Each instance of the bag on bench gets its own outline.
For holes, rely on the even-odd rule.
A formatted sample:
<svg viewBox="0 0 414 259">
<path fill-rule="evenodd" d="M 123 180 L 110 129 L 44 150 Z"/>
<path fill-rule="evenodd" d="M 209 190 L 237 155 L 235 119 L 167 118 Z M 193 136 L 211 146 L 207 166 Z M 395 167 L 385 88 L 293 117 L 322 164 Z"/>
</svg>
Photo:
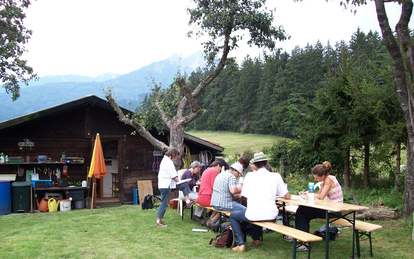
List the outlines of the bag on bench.
<svg viewBox="0 0 414 259">
<path fill-rule="evenodd" d="M 329 229 L 329 240 L 330 240 L 334 241 L 338 233 L 338 228 L 335 226 L 330 226 Z M 322 227 L 314 232 L 314 236 L 315 235 L 322 237 L 325 241 L 326 235 L 326 227 L 324 224 Z"/>
<path fill-rule="evenodd" d="M 230 248 L 234 246 L 235 244 L 235 240 L 234 233 L 231 227 L 232 226 L 229 226 L 225 228 L 223 232 L 210 240 L 209 244 L 212 246 L 220 248 Z"/>
</svg>

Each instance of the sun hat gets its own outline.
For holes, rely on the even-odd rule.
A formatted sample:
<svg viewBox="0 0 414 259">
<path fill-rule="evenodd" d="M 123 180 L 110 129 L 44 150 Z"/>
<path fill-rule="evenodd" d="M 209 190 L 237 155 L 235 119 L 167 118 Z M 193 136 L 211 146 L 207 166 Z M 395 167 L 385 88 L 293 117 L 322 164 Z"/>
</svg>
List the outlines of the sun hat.
<svg viewBox="0 0 414 259">
<path fill-rule="evenodd" d="M 272 159 L 266 157 L 263 152 L 258 152 L 260 153 L 256 153 L 255 152 L 254 157 L 251 161 L 250 159 L 250 163 L 253 163 L 263 161 L 267 161 Z"/>
<path fill-rule="evenodd" d="M 230 167 L 231 168 L 232 168 L 239 172 L 239 174 L 242 174 L 243 169 L 242 165 L 238 162 L 233 163 Z"/>
</svg>

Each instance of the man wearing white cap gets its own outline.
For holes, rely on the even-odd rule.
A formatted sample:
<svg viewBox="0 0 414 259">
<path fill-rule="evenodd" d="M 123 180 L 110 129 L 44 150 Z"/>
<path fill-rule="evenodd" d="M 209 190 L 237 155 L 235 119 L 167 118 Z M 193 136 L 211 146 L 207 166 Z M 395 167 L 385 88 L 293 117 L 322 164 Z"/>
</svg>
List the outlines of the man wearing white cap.
<svg viewBox="0 0 414 259">
<path fill-rule="evenodd" d="M 270 160 L 262 152 L 254 154 L 254 158 L 250 162 L 253 169 L 257 168 L 257 171 L 251 172 L 247 174 L 244 180 L 243 188 L 241 195 L 247 198 L 247 208 L 243 210 L 233 211 L 230 216 L 230 220 L 236 239 L 235 241 L 237 246 L 233 248 L 234 251 L 241 252 L 245 252 L 246 250 L 244 237 L 241 225 L 242 222 L 264 221 L 273 221 L 279 213 L 275 202 L 276 196 L 283 197 L 287 199 L 291 197 L 280 174 L 271 172 L 266 169 L 267 161 Z M 251 244 L 255 246 L 261 246 L 260 237 L 262 232 L 262 228 L 252 224 L 252 232 L 251 236 L 253 240 Z"/>
<path fill-rule="evenodd" d="M 228 211 L 233 211 L 243 209 L 246 207 L 234 201 L 234 195 L 241 193 L 241 188 L 237 187 L 236 179 L 242 174 L 243 168 L 239 162 L 235 162 L 230 168 L 230 170 L 225 171 L 219 174 L 214 181 L 213 190 L 211 201 L 211 206 L 217 210 Z"/>
</svg>

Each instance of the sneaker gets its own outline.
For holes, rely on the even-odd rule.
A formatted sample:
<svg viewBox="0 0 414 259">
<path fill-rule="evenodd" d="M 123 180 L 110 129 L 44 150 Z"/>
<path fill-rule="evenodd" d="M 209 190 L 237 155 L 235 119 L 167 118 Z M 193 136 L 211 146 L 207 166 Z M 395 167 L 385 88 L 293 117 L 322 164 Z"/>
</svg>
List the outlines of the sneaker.
<svg viewBox="0 0 414 259">
<path fill-rule="evenodd" d="M 192 199 L 190 199 L 186 201 L 186 206 L 187 208 L 191 208 L 194 203 L 196 203 L 196 201 Z"/>
<path fill-rule="evenodd" d="M 297 246 L 296 249 L 298 251 L 308 251 L 309 250 L 308 247 L 302 244 L 301 244 Z"/>
<path fill-rule="evenodd" d="M 294 240 L 292 237 L 288 236 L 285 235 L 284 237 L 285 241 L 289 242 L 293 242 Z"/>
<path fill-rule="evenodd" d="M 164 223 L 165 222 L 160 221 L 156 221 L 156 226 L 161 227 L 167 227 L 169 226 Z"/>
<path fill-rule="evenodd" d="M 199 222 L 203 221 L 202 220 L 202 217 L 201 217 L 194 215 L 193 214 L 192 220 Z"/>
<path fill-rule="evenodd" d="M 241 246 L 237 246 L 231 249 L 234 251 L 241 252 L 245 252 L 246 250 L 246 249 L 245 245 L 239 245 Z"/>
<path fill-rule="evenodd" d="M 220 223 L 219 219 L 214 225 L 213 230 L 213 232 L 218 232 L 220 226 L 219 222 Z"/>
<path fill-rule="evenodd" d="M 200 226 L 207 226 L 207 221 L 204 219 L 203 218 L 200 222 Z"/>
<path fill-rule="evenodd" d="M 214 231 L 212 232 L 218 232 L 219 226 L 219 221 L 215 222 L 217 223 L 212 223 L 211 220 L 208 220 L 206 225 Z"/>
<path fill-rule="evenodd" d="M 250 242 L 251 244 L 258 247 L 259 246 L 261 246 L 261 241 L 259 240 L 254 240 Z"/>
<path fill-rule="evenodd" d="M 207 227 L 208 227 L 214 230 L 215 226 L 214 222 L 213 224 L 211 220 L 207 220 L 207 224 L 206 222 Z"/>
</svg>

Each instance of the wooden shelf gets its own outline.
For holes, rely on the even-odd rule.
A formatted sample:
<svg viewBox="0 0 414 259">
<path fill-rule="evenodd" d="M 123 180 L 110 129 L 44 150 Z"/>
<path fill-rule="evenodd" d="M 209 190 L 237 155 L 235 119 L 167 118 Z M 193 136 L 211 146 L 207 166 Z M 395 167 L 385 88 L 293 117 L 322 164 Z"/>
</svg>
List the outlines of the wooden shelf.
<svg viewBox="0 0 414 259">
<path fill-rule="evenodd" d="M 74 164 L 72 165 L 81 164 L 85 164 L 83 163 L 69 163 L 53 162 L 50 163 L 46 162 L 42 163 L 36 162 L 30 162 L 28 163 L 25 162 L 21 163 L 0 163 L 0 166 L 5 165 L 69 165 Z"/>
</svg>

